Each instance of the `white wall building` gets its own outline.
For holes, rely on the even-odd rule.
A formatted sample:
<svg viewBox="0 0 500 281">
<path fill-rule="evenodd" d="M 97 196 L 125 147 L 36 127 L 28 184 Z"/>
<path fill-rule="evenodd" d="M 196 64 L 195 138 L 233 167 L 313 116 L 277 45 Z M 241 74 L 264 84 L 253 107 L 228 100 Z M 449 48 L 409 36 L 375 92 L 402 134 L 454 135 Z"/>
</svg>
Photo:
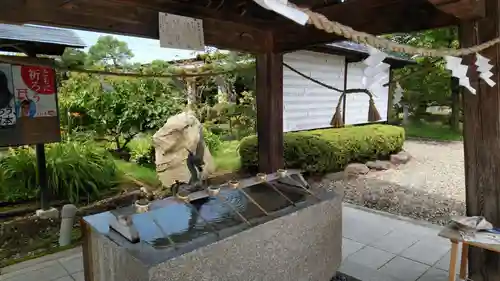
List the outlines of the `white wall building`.
<svg viewBox="0 0 500 281">
<path fill-rule="evenodd" d="M 362 80 L 364 65 L 360 62 L 369 55 L 365 46 L 350 42 L 340 42 L 313 48 L 307 51 L 300 51 L 284 54 L 284 62 L 304 74 L 321 82 L 340 89 L 362 88 Z M 324 87 L 313 82 L 284 67 L 283 72 L 283 109 L 284 131 L 297 131 L 331 127 L 330 123 L 340 97 L 341 93 Z M 345 125 L 355 125 L 368 123 L 368 115 L 369 97 L 364 93 L 347 94 L 345 101 L 341 106 Z M 389 101 L 389 87 L 382 86 L 389 81 L 391 70 L 414 62 L 393 56 L 389 56 L 384 62 L 390 64 L 391 68 L 384 79 L 373 93 L 375 104 L 382 118 L 381 122 L 387 121 Z"/>
</svg>

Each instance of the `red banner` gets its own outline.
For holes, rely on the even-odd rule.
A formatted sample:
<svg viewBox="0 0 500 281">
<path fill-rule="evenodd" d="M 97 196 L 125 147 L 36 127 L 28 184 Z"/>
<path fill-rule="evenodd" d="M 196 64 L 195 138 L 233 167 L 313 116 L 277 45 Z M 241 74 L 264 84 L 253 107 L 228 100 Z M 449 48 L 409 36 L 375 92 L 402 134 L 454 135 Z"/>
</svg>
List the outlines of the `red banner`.
<svg viewBox="0 0 500 281">
<path fill-rule="evenodd" d="M 39 94 L 48 95 L 55 94 L 55 73 L 53 69 L 47 67 L 33 66 L 21 66 L 21 76 L 24 83 L 33 91 Z"/>
</svg>

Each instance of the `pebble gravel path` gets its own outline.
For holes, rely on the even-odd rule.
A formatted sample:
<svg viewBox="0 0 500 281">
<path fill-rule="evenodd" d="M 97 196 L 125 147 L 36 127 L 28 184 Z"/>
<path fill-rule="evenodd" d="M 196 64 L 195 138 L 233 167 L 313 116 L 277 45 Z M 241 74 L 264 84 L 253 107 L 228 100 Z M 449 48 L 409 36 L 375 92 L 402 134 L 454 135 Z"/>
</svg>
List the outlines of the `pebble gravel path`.
<svg viewBox="0 0 500 281">
<path fill-rule="evenodd" d="M 404 148 L 412 157 L 411 161 L 405 165 L 400 166 L 383 172 L 373 172 L 368 174 L 366 178 L 374 178 L 385 181 L 393 182 L 399 185 L 413 189 L 417 189 L 427 193 L 436 194 L 461 201 L 465 200 L 464 150 L 462 142 L 434 142 L 414 141 L 410 140 L 405 142 Z"/>
<path fill-rule="evenodd" d="M 408 140 L 403 148 L 413 157 L 407 164 L 394 167 L 386 171 L 371 171 L 367 175 L 352 179 L 331 180 L 325 179 L 321 182 L 322 187 L 343 190 L 345 196 L 344 201 L 396 214 L 425 220 L 442 225 L 448 223 L 450 216 L 465 214 L 465 189 L 463 144 L 459 142 L 433 142 Z"/>
</svg>

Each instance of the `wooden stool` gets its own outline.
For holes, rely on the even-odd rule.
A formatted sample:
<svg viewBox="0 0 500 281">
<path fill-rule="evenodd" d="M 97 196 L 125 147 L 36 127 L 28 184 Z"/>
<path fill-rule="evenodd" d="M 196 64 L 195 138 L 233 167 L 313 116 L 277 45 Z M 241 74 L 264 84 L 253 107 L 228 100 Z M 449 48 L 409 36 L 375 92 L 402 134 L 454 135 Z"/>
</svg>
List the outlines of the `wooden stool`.
<svg viewBox="0 0 500 281">
<path fill-rule="evenodd" d="M 438 235 L 444 238 L 450 239 L 452 245 L 451 248 L 450 264 L 449 269 L 449 277 L 448 281 L 455 281 L 456 261 L 457 263 L 458 255 L 459 243 L 462 243 L 462 251 L 461 255 L 459 277 L 461 280 L 465 280 L 467 277 L 467 270 L 468 258 L 469 246 L 476 247 L 500 253 L 500 245 L 482 244 L 483 243 L 467 242 L 463 241 L 462 237 L 458 231 L 448 226 L 444 227 Z"/>
</svg>

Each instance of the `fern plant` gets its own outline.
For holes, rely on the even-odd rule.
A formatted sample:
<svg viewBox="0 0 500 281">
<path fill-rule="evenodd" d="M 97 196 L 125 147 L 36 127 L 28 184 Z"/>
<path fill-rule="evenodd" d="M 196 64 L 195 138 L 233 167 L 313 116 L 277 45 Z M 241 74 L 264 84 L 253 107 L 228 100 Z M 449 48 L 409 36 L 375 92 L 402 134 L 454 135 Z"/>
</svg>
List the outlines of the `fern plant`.
<svg viewBox="0 0 500 281">
<path fill-rule="evenodd" d="M 118 183 L 119 175 L 113 159 L 104 150 L 88 142 L 69 141 L 56 144 L 48 145 L 46 155 L 47 174 L 49 189 L 53 199 L 66 199 L 74 203 L 78 202 L 81 197 L 96 198 L 100 195 L 102 191 L 108 190 Z M 32 200 L 38 197 L 39 191 L 37 183 L 36 157 L 33 148 L 23 148 L 11 149 L 7 155 L 0 160 L 0 200 L 13 202 L 17 201 Z"/>
</svg>

